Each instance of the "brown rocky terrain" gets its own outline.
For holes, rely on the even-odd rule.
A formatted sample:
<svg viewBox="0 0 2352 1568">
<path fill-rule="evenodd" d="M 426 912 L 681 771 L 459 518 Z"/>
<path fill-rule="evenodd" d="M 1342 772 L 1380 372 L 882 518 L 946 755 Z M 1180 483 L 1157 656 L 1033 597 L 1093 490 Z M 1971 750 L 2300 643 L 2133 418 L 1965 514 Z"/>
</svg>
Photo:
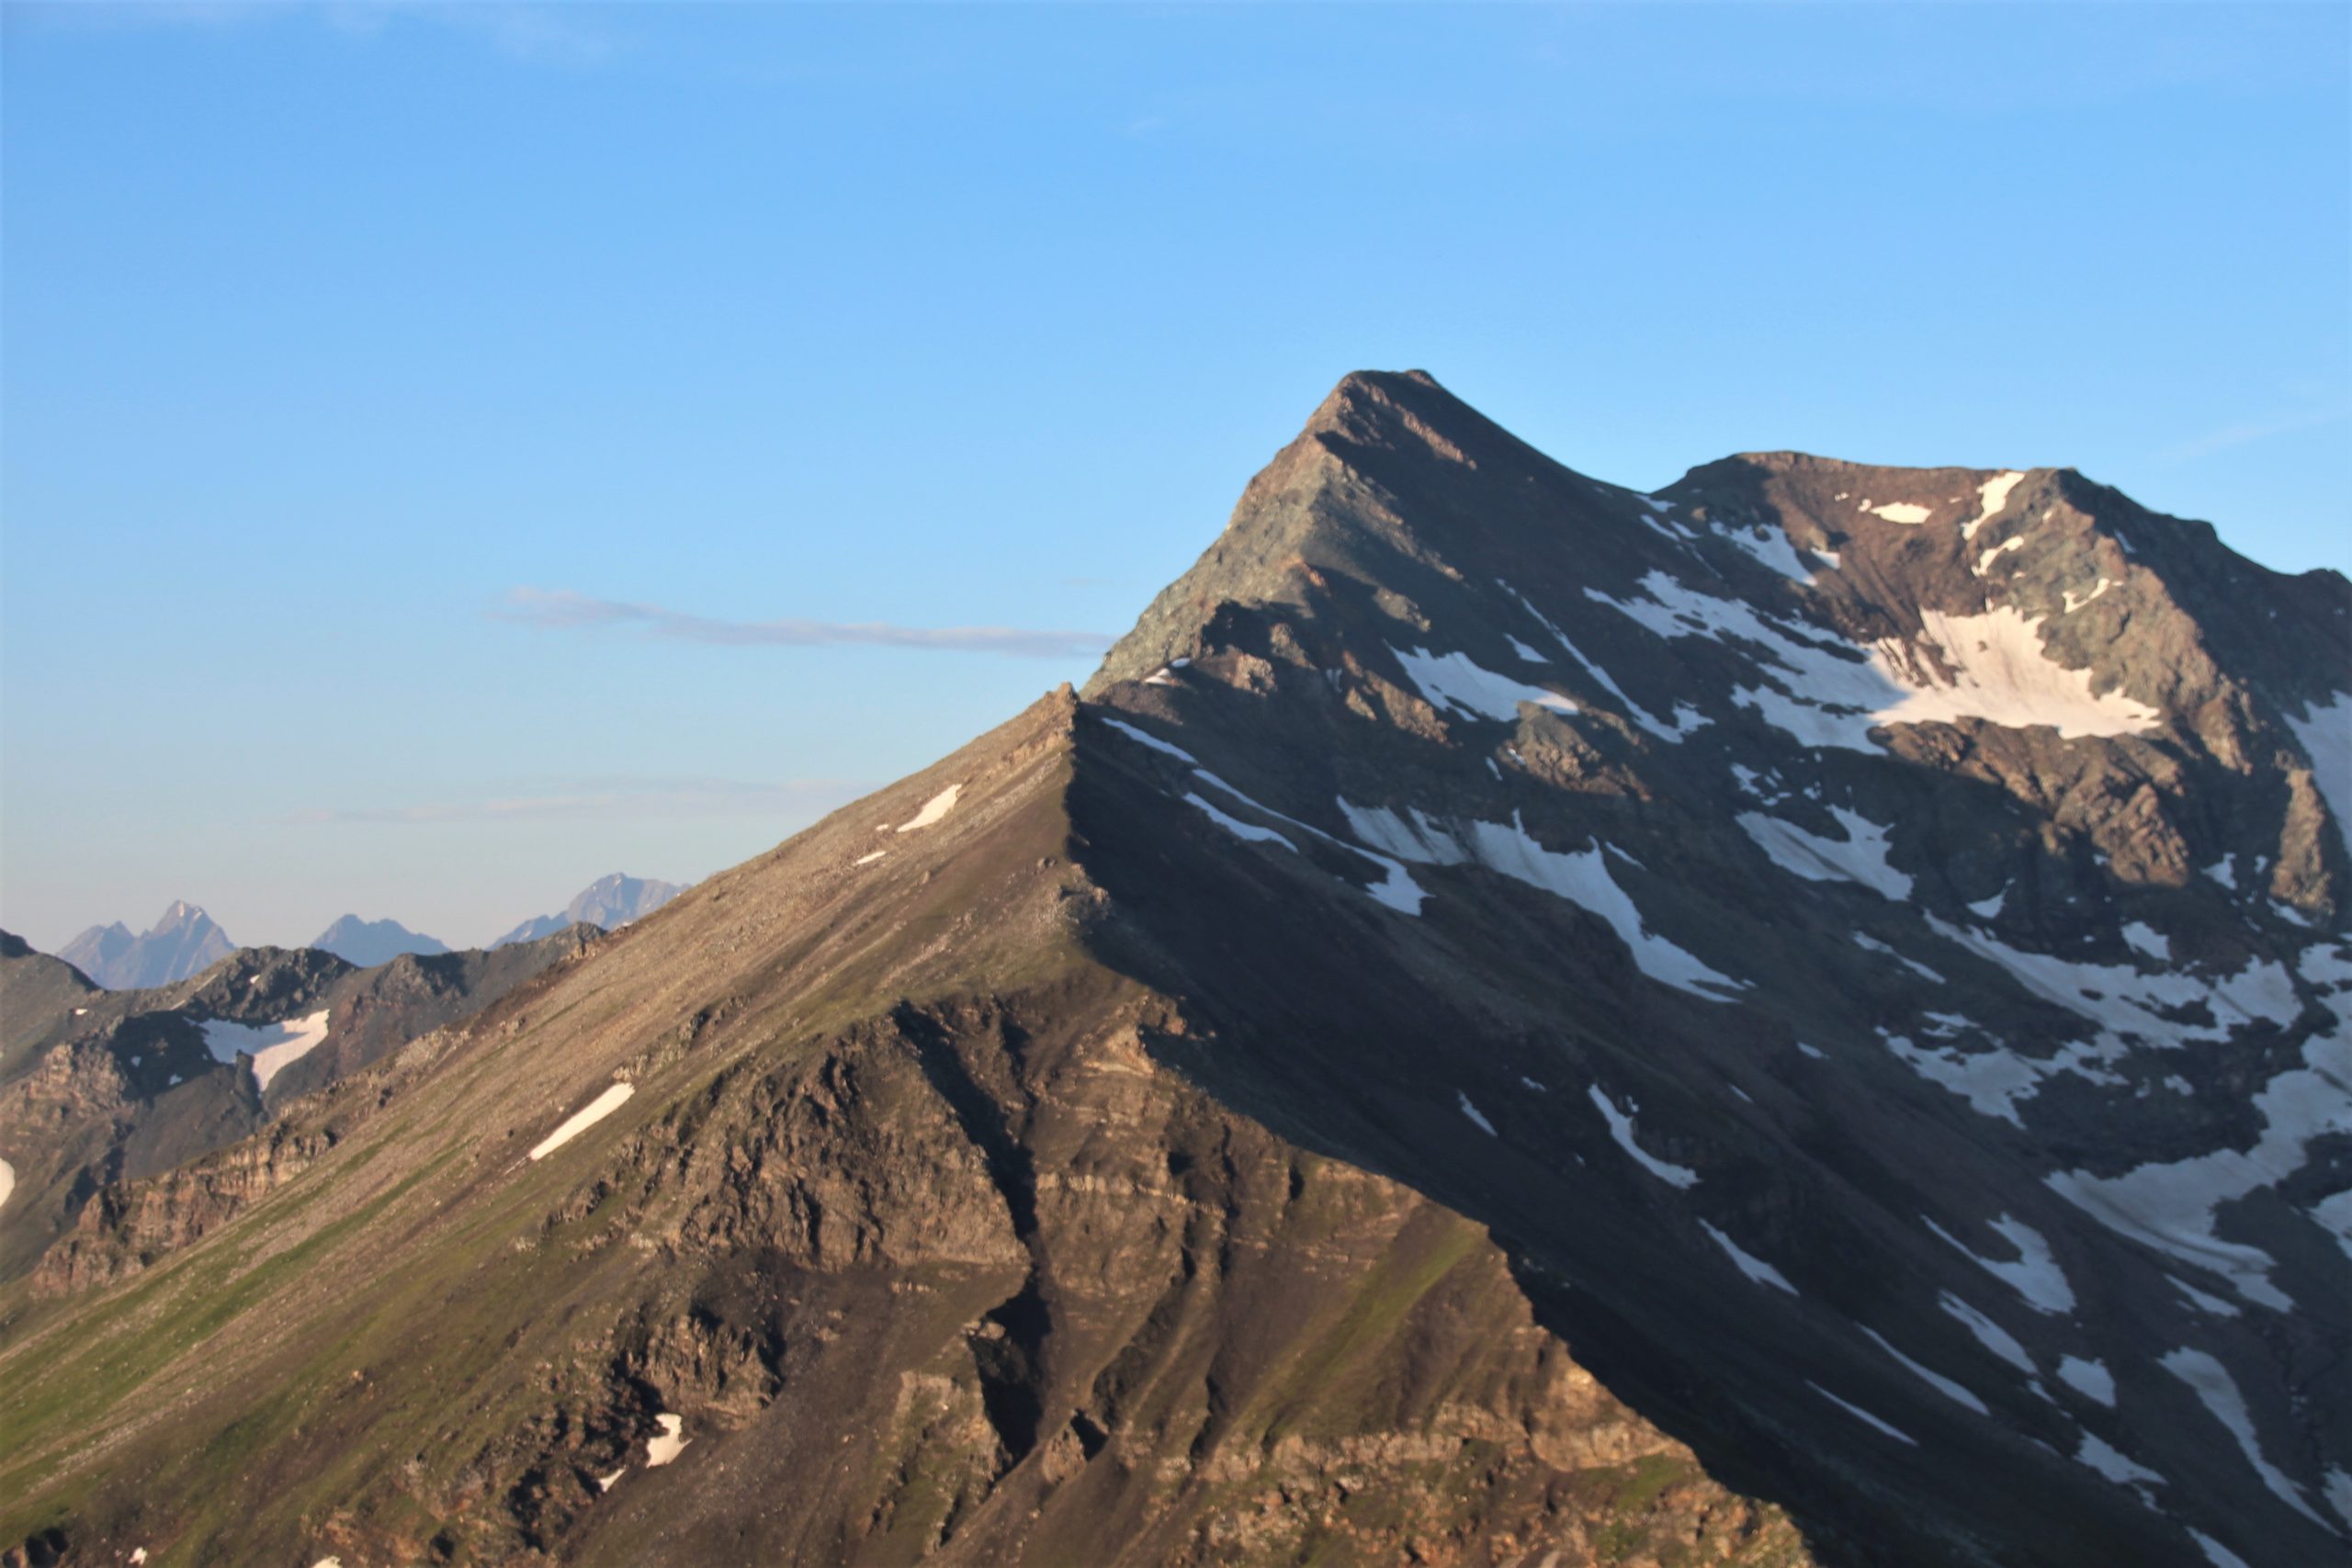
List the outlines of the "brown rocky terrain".
<svg viewBox="0 0 2352 1568">
<path fill-rule="evenodd" d="M 417 1036 L 467 1015 L 537 974 L 592 947 L 597 932 L 584 927 L 498 951 L 405 956 L 363 970 L 318 949 L 243 948 L 195 977 L 153 990 L 104 991 L 61 961 L 33 952 L 11 936 L 0 954 L 0 1147 L 15 1175 L 0 1222 L 0 1280 L 26 1272 L 96 1199 L 109 1217 L 128 1200 L 121 1184 L 139 1182 L 242 1140 L 270 1124 L 279 1106 L 362 1067 Z M 207 1040 L 208 1021 L 266 1028 L 315 1017 L 324 1032 L 300 1056 L 271 1070 L 266 1084 L 243 1059 L 222 1059 Z M 114 1253 L 119 1265 L 164 1244 L 168 1225 Z"/>
</svg>

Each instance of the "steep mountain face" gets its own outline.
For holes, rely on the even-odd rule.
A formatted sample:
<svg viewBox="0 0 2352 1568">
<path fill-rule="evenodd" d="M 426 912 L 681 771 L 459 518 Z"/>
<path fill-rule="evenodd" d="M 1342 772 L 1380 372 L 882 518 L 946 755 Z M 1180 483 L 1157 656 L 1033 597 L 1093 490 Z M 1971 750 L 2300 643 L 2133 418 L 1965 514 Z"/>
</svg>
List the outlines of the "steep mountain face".
<svg viewBox="0 0 2352 1568">
<path fill-rule="evenodd" d="M 113 990 L 161 987 L 195 976 L 235 951 L 237 947 L 200 908 L 175 900 L 150 930 L 136 936 L 119 923 L 88 929 L 65 945 L 58 955 L 100 986 Z"/>
<path fill-rule="evenodd" d="M 51 1261 L 56 1278 L 85 1280 L 135 1269 L 141 1257 L 172 1244 L 170 1225 L 127 1247 L 75 1234 L 104 1231 L 122 1206 L 116 1188 L 142 1181 L 267 1127 L 286 1103 L 365 1066 L 419 1036 L 455 1021 L 593 944 L 593 930 L 578 927 L 558 937 L 499 951 L 402 957 L 365 969 L 320 950 L 242 949 L 200 976 L 159 989 L 108 992 L 92 986 L 72 968 L 0 932 L 0 1154 L 10 1167 L 12 1194 L 0 1201 L 0 1280 L 26 1273 L 62 1236 L 69 1238 Z"/>
<path fill-rule="evenodd" d="M 1707 465 L 1653 497 L 1588 480 L 1532 451 L 1418 374 L 1347 379 L 1091 682 L 668 906 L 479 1015 L 288 1105 L 268 1134 L 131 1185 L 55 1258 L 122 1257 L 178 1214 L 204 1221 L 128 1283 L 54 1264 L 0 1296 L 0 1538 L 98 1560 L 560 1562 L 2304 1563 L 2339 1559 L 2352 1519 L 2346 1309 L 2352 1293 L 2345 819 L 2352 615 L 2340 577 L 2279 578 L 2072 473 L 1883 469 L 1772 453 Z"/>
<path fill-rule="evenodd" d="M 449 953 L 450 949 L 435 938 L 413 931 L 390 919 L 368 921 L 352 913 L 340 918 L 308 945 L 311 949 L 330 953 L 363 969 L 386 963 L 404 953 L 430 956 Z"/>
<path fill-rule="evenodd" d="M 652 879 L 633 878 L 618 873 L 598 879 L 572 899 L 560 914 L 533 917 L 489 944 L 493 948 L 514 942 L 537 941 L 573 924 L 585 923 L 613 931 L 646 916 L 685 889 L 681 886 Z"/>
</svg>

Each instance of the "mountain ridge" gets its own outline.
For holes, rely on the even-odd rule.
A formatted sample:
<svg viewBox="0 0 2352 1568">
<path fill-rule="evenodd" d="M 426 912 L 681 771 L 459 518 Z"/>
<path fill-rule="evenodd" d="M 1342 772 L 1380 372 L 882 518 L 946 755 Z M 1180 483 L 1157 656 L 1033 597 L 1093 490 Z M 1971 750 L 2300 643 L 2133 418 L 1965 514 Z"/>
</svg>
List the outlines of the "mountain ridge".
<svg viewBox="0 0 2352 1568">
<path fill-rule="evenodd" d="M 139 1215 L 193 1205 L 225 1218 L 101 1297 L 0 1295 L 0 1410 L 37 1424 L 0 1480 L 33 1490 L 0 1524 L 125 1551 L 154 1537 L 266 1552 L 684 1563 L 757 1552 L 789 1562 L 1508 1562 L 1552 1550 L 1611 1560 L 2041 1564 L 2321 1560 L 2352 1524 L 2341 1324 L 2352 1152 L 2333 1131 L 2351 983 L 2341 818 L 2286 705 L 2332 713 L 2309 671 L 2260 668 L 2267 632 L 2171 637 L 2169 591 L 2101 554 L 2052 470 L 1783 502 L 1749 468 L 1644 495 L 1585 479 L 1453 414 L 1427 377 L 1345 381 L 1092 679 L 676 899 L 485 1011 L 290 1106 L 281 1130 L 128 1190 L 89 1247 L 134 1246 Z M 142 1414 L 165 1368 L 127 1333 L 67 1315 L 134 1302 L 148 1340 L 194 1332 L 233 1288 L 220 1387 Z M 220 1432 L 263 1502 L 232 1519 L 209 1458 Z M 2351 652 L 2337 611 L 2281 607 L 2309 647 Z M 336 1453 L 410 1455 L 337 1480 Z"/>
</svg>

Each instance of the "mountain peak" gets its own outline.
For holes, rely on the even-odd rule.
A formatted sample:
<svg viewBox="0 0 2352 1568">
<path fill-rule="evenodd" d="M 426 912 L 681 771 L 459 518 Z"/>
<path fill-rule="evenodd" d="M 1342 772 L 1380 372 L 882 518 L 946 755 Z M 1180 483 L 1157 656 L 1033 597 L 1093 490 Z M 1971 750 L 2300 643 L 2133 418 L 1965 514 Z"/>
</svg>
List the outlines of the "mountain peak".
<svg viewBox="0 0 2352 1568">
<path fill-rule="evenodd" d="M 407 953 L 430 957 L 451 951 L 436 938 L 411 931 L 391 919 L 368 921 L 354 913 L 342 916 L 308 944 L 311 948 L 331 953 L 361 968 L 371 967 Z"/>
<path fill-rule="evenodd" d="M 86 930 L 60 950 L 59 955 L 100 986 L 112 989 L 140 988 L 168 984 L 196 975 L 232 953 L 237 946 L 200 907 L 175 899 L 148 931 L 136 936 L 119 922 Z"/>
</svg>

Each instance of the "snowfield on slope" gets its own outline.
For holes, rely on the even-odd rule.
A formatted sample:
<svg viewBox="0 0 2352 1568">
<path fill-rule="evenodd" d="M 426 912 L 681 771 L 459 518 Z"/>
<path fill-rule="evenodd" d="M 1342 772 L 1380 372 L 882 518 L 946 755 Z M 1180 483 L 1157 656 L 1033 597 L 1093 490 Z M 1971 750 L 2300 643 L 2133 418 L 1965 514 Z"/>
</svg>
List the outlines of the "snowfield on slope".
<svg viewBox="0 0 2352 1568">
<path fill-rule="evenodd" d="M 956 805 L 963 785 L 959 783 L 950 786 L 926 802 L 912 819 L 897 827 L 895 831 L 901 833 L 921 829 L 933 825 L 944 818 Z"/>
<path fill-rule="evenodd" d="M 611 1085 L 588 1104 L 561 1123 L 528 1153 L 528 1159 L 537 1161 L 556 1151 L 624 1104 L 634 1093 L 634 1084 L 624 1082 Z"/>
<path fill-rule="evenodd" d="M 1462 652 L 1432 653 L 1420 649 L 1391 649 L 1410 681 L 1435 707 L 1451 707 L 1467 718 L 1515 721 L 1520 703 L 1533 704 L 1565 715 L 1577 712 L 1576 705 L 1564 696 L 1484 668 Z"/>
<path fill-rule="evenodd" d="M 1786 624 L 1741 601 L 1715 598 L 1654 569 L 1640 581 L 1641 597 L 1623 600 L 1589 587 L 1585 593 L 1668 639 L 1702 637 L 1733 647 L 1733 638 L 1762 649 L 1765 659 L 1754 666 L 1761 683 L 1736 687 L 1733 700 L 1808 747 L 1877 751 L 1871 728 L 1899 724 L 1978 719 L 2010 727 L 2051 726 L 2068 738 L 2143 732 L 2160 724 L 2162 714 L 2115 691 L 2094 694 L 2091 671 L 2070 669 L 2049 658 L 2038 633 L 2041 623 L 2007 605 L 1967 615 L 1924 610 L 1918 645 L 1889 637 L 1860 648 L 1822 626 Z"/>
<path fill-rule="evenodd" d="M 1515 815 L 1509 824 L 1472 820 L 1453 829 L 1409 807 L 1411 820 L 1386 807 L 1357 807 L 1341 796 L 1337 803 L 1356 838 L 1408 863 L 1441 865 L 1476 864 L 1553 894 L 1604 919 L 1632 951 L 1636 964 L 1651 978 L 1713 1002 L 1727 999 L 1719 992 L 1744 988 L 1744 983 L 1713 970 L 1687 951 L 1653 931 L 1611 873 L 1600 847 L 1568 852 L 1549 851 L 1532 838 Z"/>
<path fill-rule="evenodd" d="M 217 1020 L 203 1021 L 198 1024 L 208 1050 L 216 1060 L 232 1065 L 241 1053 L 251 1057 L 256 1087 L 265 1090 L 277 1074 L 322 1043 L 328 1032 L 329 1010 L 321 1010 L 300 1019 L 258 1026 Z"/>
</svg>

